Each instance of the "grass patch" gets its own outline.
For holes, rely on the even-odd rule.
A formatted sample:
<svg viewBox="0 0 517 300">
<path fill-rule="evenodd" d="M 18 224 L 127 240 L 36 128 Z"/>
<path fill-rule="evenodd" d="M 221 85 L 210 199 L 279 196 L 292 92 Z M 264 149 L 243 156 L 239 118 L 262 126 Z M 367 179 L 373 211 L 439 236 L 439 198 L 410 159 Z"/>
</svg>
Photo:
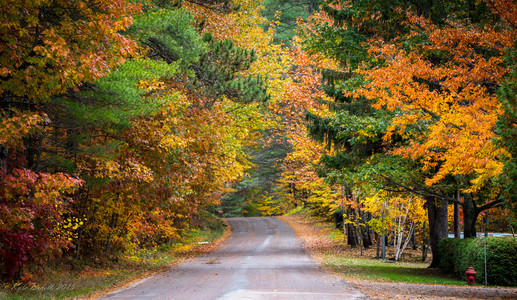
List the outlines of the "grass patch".
<svg viewBox="0 0 517 300">
<path fill-rule="evenodd" d="M 33 271 L 37 279 L 30 279 L 23 282 L 12 284 L 0 284 L 0 299 L 24 300 L 63 299 L 82 297 L 86 298 L 103 296 L 103 292 L 120 288 L 131 282 L 147 277 L 154 273 L 165 270 L 181 260 L 209 252 L 214 250 L 222 239 L 229 235 L 229 230 L 221 220 L 213 220 L 207 226 L 195 228 L 185 234 L 181 242 L 161 246 L 150 249 L 142 249 L 125 254 L 112 259 L 100 259 L 80 260 L 69 258 L 57 260 Z"/>
<path fill-rule="evenodd" d="M 464 281 L 457 280 L 440 270 L 427 268 L 427 264 L 398 262 L 396 263 L 387 263 L 377 259 L 367 258 L 346 258 L 343 253 L 336 255 L 325 255 L 322 260 L 324 265 L 334 272 L 338 273 L 348 278 L 365 279 L 375 281 L 412 283 L 431 284 L 458 285 L 467 285 Z"/>
</svg>

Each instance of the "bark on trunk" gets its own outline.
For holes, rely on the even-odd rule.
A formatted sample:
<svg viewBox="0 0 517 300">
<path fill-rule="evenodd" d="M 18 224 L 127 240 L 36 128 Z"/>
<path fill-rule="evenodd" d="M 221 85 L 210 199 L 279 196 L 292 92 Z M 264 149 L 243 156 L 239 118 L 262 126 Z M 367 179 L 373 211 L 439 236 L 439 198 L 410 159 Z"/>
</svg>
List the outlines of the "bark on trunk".
<svg viewBox="0 0 517 300">
<path fill-rule="evenodd" d="M 381 240 L 380 235 L 376 234 L 375 233 L 376 239 L 376 258 L 381 258 L 380 249 Z"/>
<path fill-rule="evenodd" d="M 356 228 L 354 224 L 356 219 L 355 215 L 356 213 L 354 209 L 350 208 L 350 206 L 347 207 L 346 213 L 347 217 L 346 218 L 347 222 L 346 226 L 347 230 L 347 234 L 348 244 L 349 245 L 353 248 L 357 247 L 358 243 L 359 243 L 358 238 L 356 232 Z M 349 199 L 351 198 L 351 194 L 349 189 L 347 185 L 345 185 L 346 196 L 348 200 Z"/>
<path fill-rule="evenodd" d="M 364 211 L 363 211 L 359 209 L 359 213 L 362 223 L 362 224 L 366 224 L 364 226 L 362 225 L 360 225 L 360 229 L 362 244 L 364 248 L 365 249 L 369 249 L 370 244 L 371 246 L 371 241 L 368 233 L 369 229 Z"/>
<path fill-rule="evenodd" d="M 448 225 L 447 204 L 447 200 L 440 200 L 433 197 L 426 197 L 427 202 L 428 216 L 429 225 L 430 233 L 430 243 L 432 255 L 432 262 L 429 268 L 435 268 L 439 267 L 441 257 L 438 248 L 438 244 L 440 241 L 448 236 Z"/>
<path fill-rule="evenodd" d="M 456 203 L 455 201 L 454 206 L 454 237 L 459 239 L 461 236 L 460 213 L 459 215 L 460 208 L 459 203 Z M 456 199 L 459 201 L 460 201 L 460 189 L 458 186 L 457 191 Z"/>
<path fill-rule="evenodd" d="M 342 229 L 343 227 L 344 218 L 343 217 L 343 210 L 341 209 L 339 210 L 338 210 L 333 213 L 334 217 L 335 227 L 337 229 Z"/>
<path fill-rule="evenodd" d="M 426 230 L 426 223 L 428 223 L 424 221 L 423 224 L 423 232 L 422 230 L 423 235 L 422 254 L 422 262 L 426 262 L 427 261 L 428 241 L 428 236 Z"/>
<path fill-rule="evenodd" d="M 415 250 L 417 249 L 416 240 L 416 231 L 415 229 L 412 233 L 411 238 L 412 245 L 412 249 Z M 413 220 L 412 222 L 412 226 L 416 228 L 416 226 Z"/>
<path fill-rule="evenodd" d="M 459 239 L 461 236 L 461 230 L 459 212 L 459 205 L 458 203 L 454 203 L 454 237 Z"/>
<path fill-rule="evenodd" d="M 463 207 L 464 229 L 464 238 L 476 237 L 477 232 L 475 227 L 477 218 L 479 213 L 473 200 L 471 195 L 466 194 L 464 198 Z"/>
<path fill-rule="evenodd" d="M 353 224 L 349 223 L 346 225 L 347 229 L 348 245 L 349 245 L 353 248 L 357 247 L 357 240 L 355 232 L 355 227 Z"/>
</svg>

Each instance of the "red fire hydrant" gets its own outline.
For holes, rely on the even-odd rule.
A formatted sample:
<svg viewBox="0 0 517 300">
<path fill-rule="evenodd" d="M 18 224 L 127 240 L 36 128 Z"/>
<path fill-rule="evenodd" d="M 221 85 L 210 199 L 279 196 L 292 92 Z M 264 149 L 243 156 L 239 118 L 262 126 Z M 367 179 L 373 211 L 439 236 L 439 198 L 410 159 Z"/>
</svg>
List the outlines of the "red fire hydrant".
<svg viewBox="0 0 517 300">
<path fill-rule="evenodd" d="M 475 277 L 477 273 L 471 265 L 466 272 L 467 278 L 467 284 L 470 285 L 474 285 L 475 283 Z"/>
</svg>

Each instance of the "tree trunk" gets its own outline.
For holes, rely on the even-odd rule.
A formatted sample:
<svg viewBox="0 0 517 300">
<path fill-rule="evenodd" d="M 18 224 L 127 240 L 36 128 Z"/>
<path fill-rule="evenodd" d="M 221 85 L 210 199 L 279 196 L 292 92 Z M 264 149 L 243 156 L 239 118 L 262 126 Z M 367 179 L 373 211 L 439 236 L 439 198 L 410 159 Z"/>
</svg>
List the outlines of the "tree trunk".
<svg viewBox="0 0 517 300">
<path fill-rule="evenodd" d="M 349 223 L 346 225 L 347 229 L 348 245 L 349 245 L 353 248 L 357 247 L 357 241 L 355 233 L 355 227 L 353 224 Z"/>
<path fill-rule="evenodd" d="M 371 234 L 371 230 L 368 225 L 366 225 L 365 234 L 365 248 L 368 249 L 369 249 L 369 247 L 373 245 Z"/>
<path fill-rule="evenodd" d="M 111 241 L 111 236 L 114 229 L 115 228 L 118 217 L 118 213 L 117 215 L 115 212 L 113 212 L 111 217 L 110 226 L 109 224 L 110 230 L 108 234 L 106 245 L 106 252 L 109 256 L 110 251 Z"/>
<path fill-rule="evenodd" d="M 78 237 L 75 242 L 75 259 L 78 259 L 80 254 L 83 231 L 84 226 L 81 226 L 79 230 Z"/>
<path fill-rule="evenodd" d="M 406 224 L 407 216 L 409 212 L 411 201 L 407 206 L 405 212 L 402 209 L 402 204 L 401 206 L 400 215 L 395 215 L 394 226 L 395 231 L 394 238 L 394 253 L 395 253 L 394 257 L 396 261 L 399 261 L 403 252 L 409 243 L 412 234 L 414 230 L 414 223 L 412 222 L 407 236 L 406 237 L 405 242 L 403 242 L 404 238 L 404 229 L 406 228 Z M 395 212 L 398 210 L 397 205 L 395 205 Z"/>
<path fill-rule="evenodd" d="M 319 1 L 317 0 L 308 0 L 307 2 L 308 12 L 311 13 L 318 11 L 319 11 Z"/>
<path fill-rule="evenodd" d="M 359 209 L 359 214 L 361 221 L 362 224 L 364 224 L 364 225 L 360 225 L 360 229 L 362 244 L 364 248 L 365 249 L 369 249 L 369 247 L 371 244 L 371 242 L 368 234 L 369 228 L 368 224 L 366 219 L 365 212 Z"/>
<path fill-rule="evenodd" d="M 347 223 L 346 225 L 347 231 L 348 245 L 349 245 L 353 248 L 357 247 L 358 241 L 356 233 L 356 229 L 354 224 L 356 219 L 355 216 L 355 210 L 351 208 L 349 206 L 346 211 L 347 216 L 346 221 L 347 219 Z M 349 194 L 349 190 L 347 186 L 345 184 L 345 189 L 347 197 L 347 199 L 350 199 Z"/>
<path fill-rule="evenodd" d="M 340 231 L 343 227 L 344 220 L 343 216 L 343 212 L 344 213 L 342 209 L 338 209 L 340 210 L 336 210 L 333 214 L 334 218 L 335 226 L 336 229 L 340 229 Z"/>
<path fill-rule="evenodd" d="M 416 250 L 417 249 L 416 240 L 416 230 L 413 230 L 411 237 L 412 247 L 413 250 Z M 416 225 L 413 220 L 412 223 L 412 225 L 415 229 L 416 227 Z"/>
<path fill-rule="evenodd" d="M 375 233 L 376 239 L 376 258 L 381 258 L 380 248 L 381 240 L 380 235 L 376 234 Z"/>
<path fill-rule="evenodd" d="M 459 203 L 455 202 L 454 205 L 454 221 L 453 225 L 454 229 L 454 237 L 459 239 L 461 236 L 460 213 L 459 215 L 460 209 Z M 460 189 L 458 186 L 457 190 L 457 194 L 456 197 L 457 201 L 460 201 Z"/>
<path fill-rule="evenodd" d="M 454 203 L 454 237 L 459 239 L 461 236 L 460 215 L 459 217 L 459 205 L 458 203 Z"/>
<path fill-rule="evenodd" d="M 428 217 L 430 233 L 430 243 L 432 255 L 432 260 L 430 268 L 435 268 L 439 267 L 441 257 L 438 248 L 438 244 L 440 241 L 448 236 L 448 225 L 447 204 L 447 200 L 439 200 L 434 197 L 429 197 L 429 196 L 425 198 L 427 201 Z"/>
<path fill-rule="evenodd" d="M 423 228 L 422 232 L 423 232 L 422 238 L 423 236 L 422 253 L 422 262 L 426 262 L 427 260 L 427 254 L 428 236 L 426 230 L 426 223 L 428 223 L 424 221 L 423 224 Z"/>
<path fill-rule="evenodd" d="M 402 254 L 408 245 L 411 239 L 411 235 L 413 234 L 415 227 L 414 228 L 414 223 L 411 223 L 408 235 L 406 238 L 404 243 L 402 245 L 403 235 L 403 230 L 400 231 L 397 241 L 397 245 L 394 245 L 395 249 L 395 260 L 398 261 L 401 259 Z"/>
<path fill-rule="evenodd" d="M 488 238 L 488 234 L 489 230 L 488 231 L 489 221 L 489 215 L 487 215 L 489 214 L 485 215 L 483 219 L 484 219 L 484 237 L 487 238 Z"/>
<path fill-rule="evenodd" d="M 476 237 L 477 232 L 475 227 L 477 218 L 479 213 L 473 200 L 471 194 L 465 194 L 464 201 L 462 206 L 463 210 L 464 226 L 464 238 Z"/>
</svg>

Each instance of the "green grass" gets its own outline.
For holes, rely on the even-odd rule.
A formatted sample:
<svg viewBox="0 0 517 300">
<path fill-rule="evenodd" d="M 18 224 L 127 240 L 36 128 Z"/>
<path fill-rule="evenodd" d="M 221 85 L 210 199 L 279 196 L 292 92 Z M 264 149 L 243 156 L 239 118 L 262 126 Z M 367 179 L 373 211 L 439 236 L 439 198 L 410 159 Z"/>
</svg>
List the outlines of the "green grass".
<svg viewBox="0 0 517 300">
<path fill-rule="evenodd" d="M 323 264 L 333 271 L 346 277 L 376 281 L 431 284 L 456 285 L 467 285 L 464 281 L 456 279 L 440 270 L 427 268 L 427 264 L 418 263 L 392 262 L 387 263 L 377 259 L 367 258 L 346 258 L 341 256 L 344 254 L 326 254 L 323 259 Z"/>
<path fill-rule="evenodd" d="M 49 264 L 42 269 L 35 269 L 36 277 L 31 284 L 0 284 L 0 299 L 21 300 L 65 299 L 85 296 L 94 293 L 100 297 L 103 290 L 109 290 L 119 288 L 125 283 L 145 277 L 155 272 L 165 269 L 181 259 L 197 255 L 211 246 L 201 242 L 212 242 L 222 237 L 226 232 L 226 228 L 220 220 L 203 228 L 194 229 L 188 232 L 180 242 L 169 245 L 164 245 L 151 249 L 143 249 L 122 255 L 115 259 L 109 260 L 92 259 L 90 260 L 62 259 Z"/>
<path fill-rule="evenodd" d="M 289 216 L 299 214 L 305 211 L 305 208 L 302 206 L 298 206 L 296 207 L 285 214 L 287 216 Z"/>
</svg>

